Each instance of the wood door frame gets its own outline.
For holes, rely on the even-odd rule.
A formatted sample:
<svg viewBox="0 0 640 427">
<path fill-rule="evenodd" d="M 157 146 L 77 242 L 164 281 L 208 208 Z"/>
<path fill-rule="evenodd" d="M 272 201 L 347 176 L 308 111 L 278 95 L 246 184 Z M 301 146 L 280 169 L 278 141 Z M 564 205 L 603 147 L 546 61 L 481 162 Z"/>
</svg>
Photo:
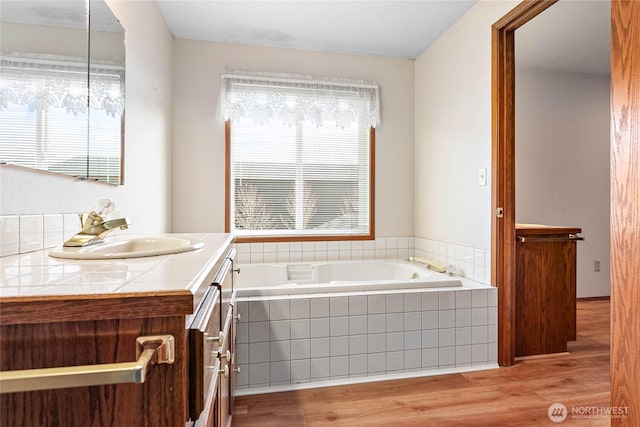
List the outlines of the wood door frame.
<svg viewBox="0 0 640 427">
<path fill-rule="evenodd" d="M 514 362 L 515 356 L 515 249 L 516 245 L 515 232 L 515 42 L 514 31 L 558 1 L 556 0 L 525 0 L 492 25 L 492 210 L 491 275 L 493 283 L 498 289 L 498 363 L 502 366 L 509 366 Z"/>
</svg>

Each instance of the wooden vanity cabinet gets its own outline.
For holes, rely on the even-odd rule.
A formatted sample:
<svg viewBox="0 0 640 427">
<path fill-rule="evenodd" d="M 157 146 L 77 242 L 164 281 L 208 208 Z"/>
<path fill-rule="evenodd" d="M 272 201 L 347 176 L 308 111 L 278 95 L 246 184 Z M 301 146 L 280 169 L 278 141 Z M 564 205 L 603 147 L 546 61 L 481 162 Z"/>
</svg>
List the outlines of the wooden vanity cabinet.
<svg viewBox="0 0 640 427">
<path fill-rule="evenodd" d="M 5 371 L 132 362 L 137 359 L 136 339 L 141 336 L 156 335 L 173 335 L 175 342 L 175 361 L 171 364 L 154 364 L 147 370 L 144 384 L 127 383 L 8 393 L 0 393 L 0 426 L 102 427 L 123 426 L 171 427 L 182 426 L 230 426 L 233 400 L 233 367 L 235 334 L 233 316 L 235 293 L 233 289 L 233 258 L 236 250 L 221 248 L 224 253 L 211 269 L 198 292 L 200 302 L 194 311 L 194 296 L 193 292 L 87 295 L 41 298 L 0 299 L 0 370 Z M 223 338 L 219 344 L 218 335 L 222 330 Z M 229 375 L 219 374 L 227 368 Z M 43 321 L 43 312 L 50 317 Z"/>
<path fill-rule="evenodd" d="M 536 225 L 517 225 L 516 230 L 517 241 L 516 246 L 516 321 L 515 325 L 516 357 L 563 352 L 567 352 L 567 342 L 576 340 L 576 276 L 577 242 L 583 238 L 576 235 L 581 232 L 581 228 L 569 227 L 559 227 Z"/>
</svg>

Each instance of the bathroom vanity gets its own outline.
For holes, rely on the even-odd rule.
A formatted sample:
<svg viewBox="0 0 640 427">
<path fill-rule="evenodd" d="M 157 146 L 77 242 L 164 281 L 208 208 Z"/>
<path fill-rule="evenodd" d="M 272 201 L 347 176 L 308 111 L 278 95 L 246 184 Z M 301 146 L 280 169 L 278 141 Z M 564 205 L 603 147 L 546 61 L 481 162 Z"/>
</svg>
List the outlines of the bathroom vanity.
<svg viewBox="0 0 640 427">
<path fill-rule="evenodd" d="M 205 244 L 201 249 L 178 254 L 141 258 L 92 261 L 49 258 L 47 250 L 0 258 L 0 370 L 3 374 L 0 389 L 0 426 L 181 426 L 185 425 L 230 426 L 235 378 L 235 344 L 234 237 L 228 234 L 183 235 L 200 240 Z"/>
</svg>

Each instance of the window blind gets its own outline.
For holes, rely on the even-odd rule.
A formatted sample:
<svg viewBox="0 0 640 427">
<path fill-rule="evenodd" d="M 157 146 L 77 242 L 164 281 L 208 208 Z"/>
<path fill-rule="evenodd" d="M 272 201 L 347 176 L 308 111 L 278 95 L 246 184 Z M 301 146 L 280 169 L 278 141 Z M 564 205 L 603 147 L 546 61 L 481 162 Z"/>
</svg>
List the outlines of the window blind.
<svg viewBox="0 0 640 427">
<path fill-rule="evenodd" d="M 377 98 L 377 85 L 363 91 L 362 83 L 351 88 L 343 81 L 337 86 L 310 81 L 308 86 L 299 78 L 293 84 L 287 79 L 276 80 L 271 78 L 264 81 L 239 79 L 231 81 L 222 79 L 226 89 L 224 104 L 230 109 L 226 111 L 230 124 L 230 162 L 228 176 L 231 228 L 240 236 L 370 236 L 371 192 L 371 153 L 370 140 L 371 118 L 376 116 L 377 105 L 371 107 L 372 99 Z"/>
</svg>

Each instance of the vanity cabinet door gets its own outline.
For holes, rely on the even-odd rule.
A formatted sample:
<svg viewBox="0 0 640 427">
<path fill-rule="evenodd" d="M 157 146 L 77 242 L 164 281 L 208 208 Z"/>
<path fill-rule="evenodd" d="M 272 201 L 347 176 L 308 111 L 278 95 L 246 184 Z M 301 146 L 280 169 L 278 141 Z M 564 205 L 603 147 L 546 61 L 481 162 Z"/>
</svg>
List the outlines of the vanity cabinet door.
<svg viewBox="0 0 640 427">
<path fill-rule="evenodd" d="M 234 339 L 232 330 L 233 318 L 233 305 L 229 305 L 226 317 L 225 329 L 223 329 L 224 335 L 224 341 L 220 349 L 219 356 L 220 362 L 219 377 L 219 392 L 218 394 L 220 427 L 227 427 L 231 425 L 232 399 L 232 394 L 233 364 L 232 343 Z"/>
</svg>

